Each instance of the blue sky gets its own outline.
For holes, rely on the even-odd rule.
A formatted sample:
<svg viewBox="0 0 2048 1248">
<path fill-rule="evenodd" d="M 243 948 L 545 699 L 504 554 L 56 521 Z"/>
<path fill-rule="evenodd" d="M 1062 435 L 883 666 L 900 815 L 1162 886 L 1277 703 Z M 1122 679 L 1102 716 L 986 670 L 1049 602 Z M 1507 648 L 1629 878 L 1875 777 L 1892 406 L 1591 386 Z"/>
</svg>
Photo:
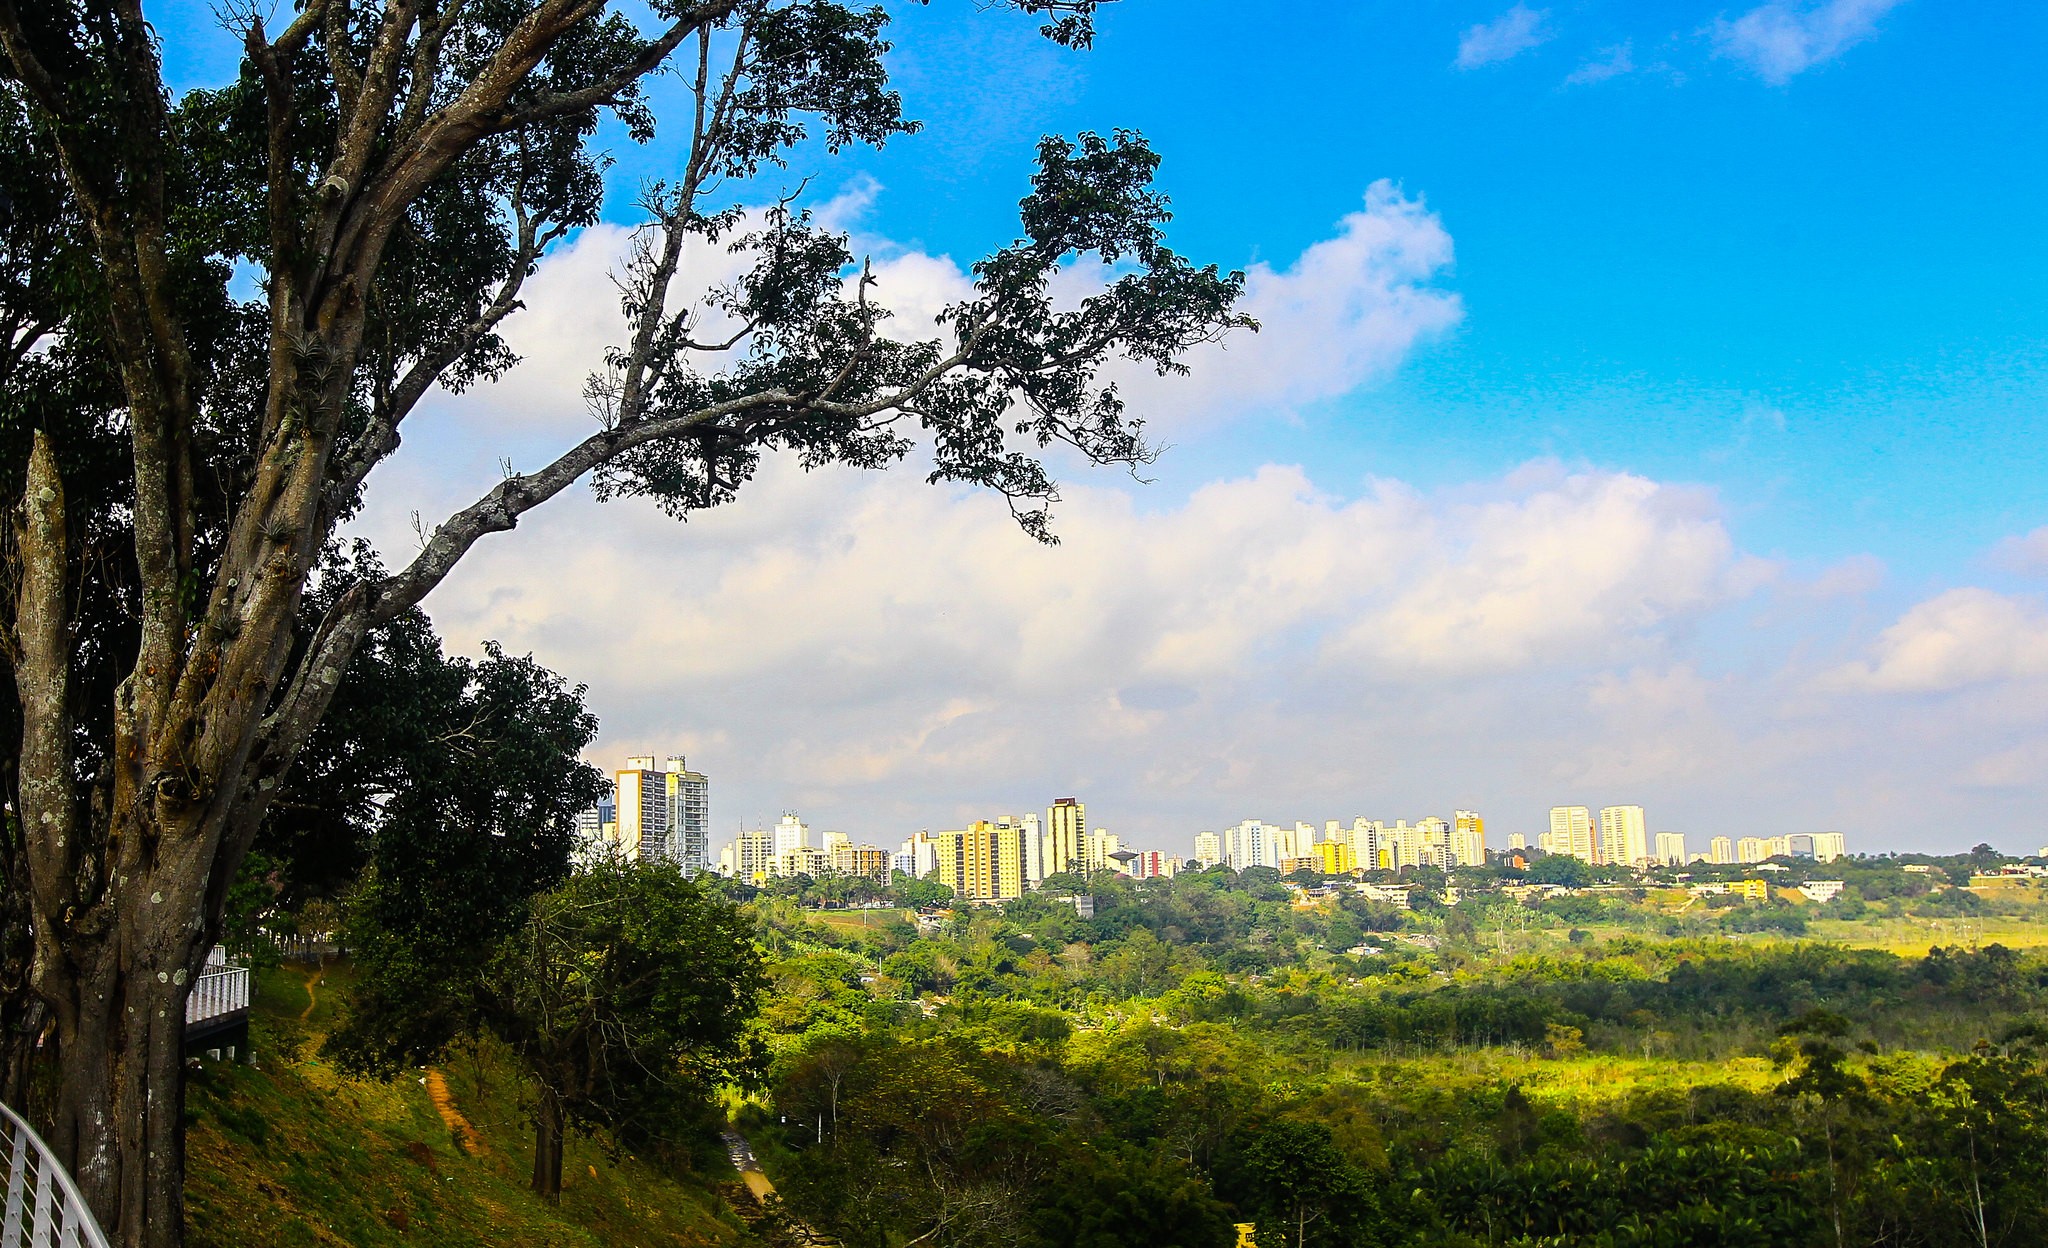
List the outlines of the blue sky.
<svg viewBox="0 0 2048 1248">
<path fill-rule="evenodd" d="M 1106 9 L 1094 51 L 1065 53 L 969 0 L 897 7 L 895 79 L 923 133 L 819 171 L 861 241 L 918 282 L 1008 239 L 1038 135 L 1131 126 L 1163 151 L 1177 247 L 1200 260 L 1263 268 L 1279 319 L 1184 390 L 1153 393 L 1171 450 L 1151 487 L 1080 473 L 1064 553 L 1016 552 L 972 498 L 921 502 L 896 482 L 768 480 L 733 512 L 679 529 L 572 503 L 429 603 L 454 641 L 500 637 L 591 683 L 609 754 L 682 747 L 723 782 L 721 815 L 751 820 L 787 807 L 876 839 L 1086 788 L 1093 809 L 1141 842 L 1181 849 L 1194 830 L 1244 818 L 1409 817 L 1477 804 L 1504 830 L 1532 830 L 1550 802 L 1643 801 L 1655 826 L 1736 835 L 1766 801 L 1796 830 L 1840 825 L 1860 848 L 2042 844 L 2048 719 L 2034 712 L 2048 674 L 2048 532 L 2048 485 L 2038 414 L 2048 399 L 2048 75 L 2048 5 L 1893 0 L 1268 3 L 1125 0 Z M 580 364 L 556 346 L 607 318 L 604 230 L 549 262 L 557 303 L 525 343 L 532 380 L 453 402 L 410 440 L 366 526 L 395 551 L 408 509 L 458 505 L 508 436 L 523 455 L 572 427 Z M 690 569 L 661 626 L 620 629 L 600 576 L 550 597 L 535 582 L 626 554 Z M 847 516 L 907 516 L 977 536 L 933 545 L 931 584 L 898 580 L 901 546 L 866 553 Z M 226 65 L 201 4 L 158 5 L 172 77 L 198 82 Z M 1036 607 L 1065 584 L 1101 586 L 1072 605 L 1111 620 L 1040 668 Z M 609 222 L 631 225 L 631 188 L 675 159 L 664 142 L 618 150 Z M 719 632 L 749 612 L 772 614 L 789 636 L 745 646 Z M 1364 351 L 1373 362 L 1294 384 L 1287 372 Z M 645 659 L 694 649 L 727 655 L 720 666 Z M 977 603 L 1017 625 L 966 624 Z M 1532 588 L 1532 567 L 1579 586 Z M 1330 247 L 1363 238 L 1349 268 Z M 821 632 L 793 620 L 856 618 Z"/>
</svg>

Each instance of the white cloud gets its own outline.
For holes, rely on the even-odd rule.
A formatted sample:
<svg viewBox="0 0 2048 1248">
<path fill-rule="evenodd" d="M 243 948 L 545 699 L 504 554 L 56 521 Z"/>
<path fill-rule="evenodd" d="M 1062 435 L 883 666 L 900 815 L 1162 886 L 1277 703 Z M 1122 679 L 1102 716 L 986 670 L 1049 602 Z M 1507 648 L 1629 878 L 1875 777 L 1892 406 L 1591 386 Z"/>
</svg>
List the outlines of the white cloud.
<svg viewBox="0 0 2048 1248">
<path fill-rule="evenodd" d="M 2048 526 L 2042 526 L 2022 535 L 2009 536 L 1995 545 L 1988 556 L 1988 562 L 2000 569 L 2026 576 L 2048 576 Z"/>
<path fill-rule="evenodd" d="M 1422 341 L 1455 327 L 1464 314 L 1459 296 L 1432 285 L 1453 263 L 1453 242 L 1437 215 L 1384 179 L 1368 188 L 1364 210 L 1344 216 L 1335 237 L 1316 242 L 1283 271 L 1261 263 L 1249 266 L 1243 310 L 1262 323 L 1258 335 L 1240 334 L 1194 355 L 1187 385 L 1173 385 L 1176 404 L 1232 415 L 1268 408 L 1288 408 L 1344 394 L 1390 371 Z"/>
<path fill-rule="evenodd" d="M 1792 3 L 1787 0 L 1773 0 L 1734 19 L 1717 21 L 1712 29 L 1719 54 L 1741 61 L 1769 83 L 1780 86 L 1803 71 L 1827 61 L 1875 34 L 1880 20 L 1902 0 L 1823 0 L 1817 3 Z"/>
<path fill-rule="evenodd" d="M 2048 676 L 2048 612 L 2038 600 L 2006 596 L 1979 587 L 1951 589 L 1911 608 L 1877 638 L 1867 659 L 1837 667 L 1824 676 L 1819 685 L 1826 690 L 1889 693 L 1941 693 L 1986 683 Z"/>
<path fill-rule="evenodd" d="M 1470 27 L 1460 36 L 1456 66 L 1467 70 L 1510 59 L 1549 40 L 1553 36 L 1548 27 L 1549 10 L 1532 10 L 1518 2 L 1495 20 Z"/>
<path fill-rule="evenodd" d="M 1592 85 L 1632 73 L 1636 70 L 1632 41 L 1626 40 L 1619 44 L 1603 48 L 1599 54 L 1585 62 L 1565 79 L 1565 85 Z"/>
<path fill-rule="evenodd" d="M 1610 657 L 1674 618 L 1694 614 L 1753 588 L 1755 568 L 1738 557 L 1711 498 L 1632 475 L 1580 473 L 1547 480 L 1540 488 L 1453 508 L 1435 528 L 1447 554 L 1397 594 L 1383 612 L 1358 620 L 1344 640 L 1351 649 L 1376 655 L 1390 667 L 1439 672 L 1509 669 L 1566 655 Z"/>
<path fill-rule="evenodd" d="M 930 822 L 1010 784 L 1083 785 L 1128 813 L 1151 778 L 1180 787 L 1170 801 L 1236 802 L 1319 766 L 1329 784 L 1331 750 L 1384 731 L 1389 697 L 1439 715 L 1416 676 L 1546 678 L 1661 650 L 1659 635 L 1742 591 L 1741 564 L 1708 498 L 1630 476 L 1535 469 L 1441 497 L 1387 482 L 1349 501 L 1320 492 L 1299 468 L 1275 466 L 1203 487 L 1172 508 L 1143 512 L 1125 490 L 1087 483 L 1068 490 L 1055 549 L 1028 543 L 992 496 L 927 487 L 916 472 L 808 474 L 776 464 L 731 508 L 678 525 L 639 505 L 564 500 L 535 514 L 516 537 L 485 545 L 428 604 L 447 637 L 464 648 L 493 637 L 590 683 L 608 757 L 641 748 L 698 750 L 764 810 L 785 802 L 891 811 Z M 1344 690 L 1371 691 L 1361 706 L 1342 706 Z"/>
</svg>

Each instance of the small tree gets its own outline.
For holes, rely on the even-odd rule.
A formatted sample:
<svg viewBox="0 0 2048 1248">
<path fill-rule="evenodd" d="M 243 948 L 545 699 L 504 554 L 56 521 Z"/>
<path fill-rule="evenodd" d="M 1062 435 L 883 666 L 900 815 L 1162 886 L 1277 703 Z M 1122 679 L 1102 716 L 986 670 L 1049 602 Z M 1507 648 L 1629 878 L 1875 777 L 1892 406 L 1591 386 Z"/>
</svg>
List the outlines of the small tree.
<svg viewBox="0 0 2048 1248">
<path fill-rule="evenodd" d="M 723 1082 L 754 1078 L 759 1060 L 742 1035 L 765 983 L 749 920 L 734 906 L 668 865 L 605 860 L 572 875 L 560 888 L 535 898 L 527 925 L 507 941 L 487 977 L 487 1024 L 514 1050 L 535 1082 L 533 1190 L 550 1201 L 560 1197 L 563 1138 L 569 1130 L 603 1131 L 616 1143 L 663 1136 L 663 1122 Z"/>
</svg>

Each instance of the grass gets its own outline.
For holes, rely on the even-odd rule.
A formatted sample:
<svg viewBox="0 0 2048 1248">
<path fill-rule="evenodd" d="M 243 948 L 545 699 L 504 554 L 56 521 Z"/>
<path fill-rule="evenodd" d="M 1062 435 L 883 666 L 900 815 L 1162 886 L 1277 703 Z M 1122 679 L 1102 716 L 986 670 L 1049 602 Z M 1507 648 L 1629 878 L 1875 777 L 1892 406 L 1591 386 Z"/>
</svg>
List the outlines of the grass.
<svg viewBox="0 0 2048 1248">
<path fill-rule="evenodd" d="M 804 917 L 815 923 L 842 933 L 875 932 L 894 921 L 906 921 L 912 916 L 910 911 L 884 910 L 826 910 L 806 912 Z"/>
<path fill-rule="evenodd" d="M 474 1155 L 462 1148 L 429 1099 L 423 1070 L 388 1083 L 346 1076 L 316 1054 L 347 988 L 347 976 L 330 968 L 317 987 L 317 1003 L 308 1011 L 307 976 L 292 968 L 259 972 L 252 1021 L 257 1066 L 208 1062 L 190 1081 L 188 1092 L 188 1243 L 194 1248 L 487 1245 L 527 1248 L 676 1248 L 743 1243 L 743 1227 L 714 1189 L 732 1173 L 672 1176 L 641 1160 L 608 1157 L 590 1140 L 572 1140 L 566 1152 L 561 1204 L 550 1207 L 527 1191 L 533 1139 L 519 1104 L 520 1082 L 500 1054 L 482 1051 L 444 1068 L 447 1087 L 482 1144 Z"/>
<path fill-rule="evenodd" d="M 2016 949 L 2048 946 L 2048 922 L 2029 916 L 1972 916 L 1934 919 L 1908 917 L 1853 920 L 1822 920 L 1809 923 L 1809 937 L 1854 948 L 1878 949 L 1904 956 L 1923 957 L 1933 945 L 1981 947 L 1996 943 Z"/>
</svg>

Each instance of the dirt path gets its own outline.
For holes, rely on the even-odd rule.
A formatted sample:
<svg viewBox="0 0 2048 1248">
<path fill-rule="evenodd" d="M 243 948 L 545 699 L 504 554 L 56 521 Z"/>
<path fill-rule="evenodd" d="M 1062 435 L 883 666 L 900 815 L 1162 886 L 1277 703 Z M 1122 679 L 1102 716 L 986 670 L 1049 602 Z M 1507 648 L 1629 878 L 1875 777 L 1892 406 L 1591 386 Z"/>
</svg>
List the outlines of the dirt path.
<svg viewBox="0 0 2048 1248">
<path fill-rule="evenodd" d="M 316 987 L 324 976 L 324 958 L 317 965 L 314 973 L 306 979 L 305 986 L 309 1000 L 307 1005 L 299 1017 L 300 1021 L 304 1022 L 309 1020 L 317 1005 Z"/>
<path fill-rule="evenodd" d="M 489 1150 L 481 1135 L 456 1106 L 445 1079 L 439 1070 L 430 1068 L 425 1078 L 429 1098 L 451 1134 L 470 1155 L 485 1156 Z"/>
<path fill-rule="evenodd" d="M 765 1211 L 779 1206 L 779 1197 L 767 1175 L 762 1171 L 749 1143 L 738 1132 L 725 1132 L 723 1137 L 730 1158 L 740 1173 L 740 1179 L 757 1204 Z M 784 1222 L 785 1229 L 796 1237 L 799 1243 L 817 1248 L 836 1248 L 835 1242 L 800 1222 L 791 1219 Z"/>
</svg>

